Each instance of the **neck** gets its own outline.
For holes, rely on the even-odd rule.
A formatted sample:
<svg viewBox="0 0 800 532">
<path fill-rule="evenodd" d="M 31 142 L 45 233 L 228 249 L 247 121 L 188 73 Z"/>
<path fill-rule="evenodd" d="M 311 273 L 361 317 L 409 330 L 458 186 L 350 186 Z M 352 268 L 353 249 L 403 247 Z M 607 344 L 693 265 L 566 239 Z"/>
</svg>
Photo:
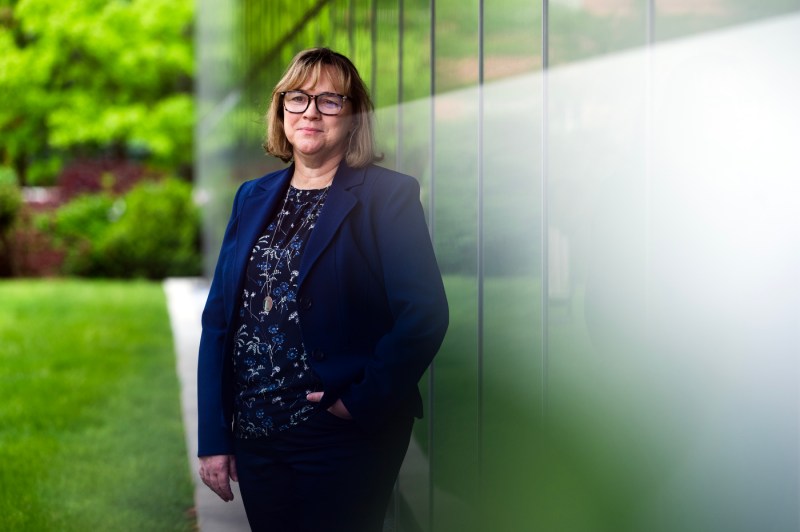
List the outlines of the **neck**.
<svg viewBox="0 0 800 532">
<path fill-rule="evenodd" d="M 343 157 L 329 159 L 319 164 L 309 163 L 311 162 L 296 157 L 294 171 L 291 181 L 291 185 L 298 189 L 321 189 L 326 187 L 331 184 L 341 161 Z"/>
</svg>

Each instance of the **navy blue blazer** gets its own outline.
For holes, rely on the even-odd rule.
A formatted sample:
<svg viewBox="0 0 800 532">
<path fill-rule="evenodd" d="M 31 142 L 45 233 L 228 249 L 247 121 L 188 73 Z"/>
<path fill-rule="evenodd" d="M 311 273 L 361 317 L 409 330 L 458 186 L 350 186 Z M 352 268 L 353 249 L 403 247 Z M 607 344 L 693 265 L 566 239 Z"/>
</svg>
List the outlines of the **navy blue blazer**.
<svg viewBox="0 0 800 532">
<path fill-rule="evenodd" d="M 387 416 L 397 412 L 422 417 L 422 403 L 417 384 L 439 348 L 448 325 L 448 305 L 419 199 L 419 185 L 414 178 L 373 165 L 357 170 L 342 163 L 337 171 L 323 209 L 302 255 L 298 280 L 298 302 L 302 338 L 312 366 L 323 382 L 324 395 L 322 407 L 328 407 L 340 397 L 355 421 L 366 430 L 375 430 Z M 237 192 L 203 315 L 198 370 L 199 456 L 231 454 L 233 405 L 232 358 L 234 315 L 240 304 L 246 265 L 253 246 L 284 195 L 294 170 L 292 166 L 243 184 Z"/>
</svg>

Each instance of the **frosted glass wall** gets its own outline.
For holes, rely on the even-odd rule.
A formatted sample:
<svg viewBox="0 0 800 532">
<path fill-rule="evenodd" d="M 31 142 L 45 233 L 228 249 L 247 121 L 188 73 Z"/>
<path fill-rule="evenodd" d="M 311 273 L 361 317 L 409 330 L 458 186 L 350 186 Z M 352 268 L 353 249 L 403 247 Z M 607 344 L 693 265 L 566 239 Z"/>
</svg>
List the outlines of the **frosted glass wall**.
<svg viewBox="0 0 800 532">
<path fill-rule="evenodd" d="M 266 98 L 290 56 L 306 46 L 328 45 L 354 58 L 377 103 L 379 140 L 387 165 L 417 177 L 451 306 L 451 327 L 433 367 L 422 383 L 427 417 L 418 422 L 387 521 L 396 531 L 518 531 L 522 530 L 619 531 L 792 531 L 800 528 L 798 505 L 798 372 L 800 297 L 795 272 L 800 271 L 800 103 L 800 14 L 800 2 L 727 0 L 489 0 L 203 1 L 198 24 L 199 106 L 197 173 L 206 203 L 208 263 L 211 268 L 236 184 L 283 166 L 260 151 Z"/>
</svg>

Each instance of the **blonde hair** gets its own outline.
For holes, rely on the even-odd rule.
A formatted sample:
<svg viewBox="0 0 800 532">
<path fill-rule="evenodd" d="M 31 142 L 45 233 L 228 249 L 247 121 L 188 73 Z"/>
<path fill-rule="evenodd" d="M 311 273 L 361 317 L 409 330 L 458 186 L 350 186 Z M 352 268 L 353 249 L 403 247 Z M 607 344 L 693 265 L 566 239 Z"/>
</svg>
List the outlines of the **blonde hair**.
<svg viewBox="0 0 800 532">
<path fill-rule="evenodd" d="M 266 139 L 263 146 L 267 153 L 289 163 L 293 157 L 293 148 L 286 137 L 283 126 L 284 112 L 280 93 L 298 89 L 308 81 L 315 85 L 322 76 L 325 69 L 337 91 L 346 96 L 351 105 L 354 125 L 345 156 L 345 161 L 349 166 L 357 168 L 364 167 L 382 158 L 375 153 L 374 138 L 373 115 L 374 107 L 365 84 L 351 61 L 343 55 L 326 48 L 313 48 L 299 52 L 292 60 L 283 76 L 273 89 L 270 103 L 266 116 Z"/>
</svg>

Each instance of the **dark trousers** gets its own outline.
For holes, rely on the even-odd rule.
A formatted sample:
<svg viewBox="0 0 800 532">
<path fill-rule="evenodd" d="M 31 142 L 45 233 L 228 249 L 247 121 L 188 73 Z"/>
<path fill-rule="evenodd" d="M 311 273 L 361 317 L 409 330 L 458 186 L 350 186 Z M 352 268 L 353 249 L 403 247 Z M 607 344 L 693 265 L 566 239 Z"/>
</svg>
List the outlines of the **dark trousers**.
<svg viewBox="0 0 800 532">
<path fill-rule="evenodd" d="M 305 422 L 265 440 L 237 440 L 235 455 L 240 488 L 250 527 L 255 532 L 380 532 L 393 486 L 408 447 L 413 421 L 411 417 L 392 418 L 381 431 L 374 433 L 363 432 L 355 422 L 339 418 L 322 409 Z"/>
</svg>

